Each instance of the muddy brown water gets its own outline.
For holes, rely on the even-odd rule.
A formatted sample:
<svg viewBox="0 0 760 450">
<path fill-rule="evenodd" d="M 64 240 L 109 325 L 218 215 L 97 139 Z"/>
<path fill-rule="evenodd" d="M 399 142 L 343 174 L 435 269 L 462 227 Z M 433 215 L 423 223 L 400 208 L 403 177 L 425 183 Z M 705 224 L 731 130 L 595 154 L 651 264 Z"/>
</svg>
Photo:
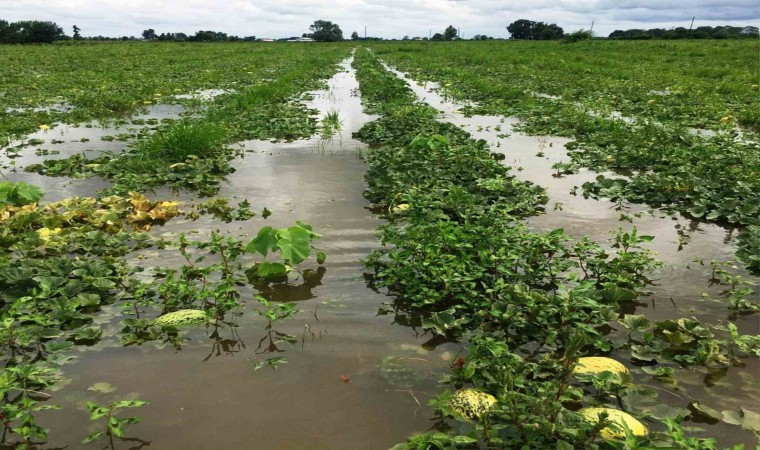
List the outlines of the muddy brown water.
<svg viewBox="0 0 760 450">
<path fill-rule="evenodd" d="M 315 138 L 288 143 L 244 141 L 245 157 L 237 161 L 220 194 L 234 200 L 248 199 L 257 212 L 266 207 L 274 214 L 266 220 L 259 215 L 249 222 L 225 224 L 204 216 L 196 222 L 176 219 L 152 231 L 156 236 L 171 237 L 184 233 L 199 240 L 215 231 L 249 240 L 262 226 L 286 227 L 301 219 L 324 236 L 317 245 L 329 255 L 323 271 L 308 281 L 298 279 L 261 294 L 273 300 L 297 302 L 300 314 L 274 329 L 297 337 L 295 344 L 270 340 L 263 321 L 254 312 L 257 303 L 250 298 L 234 328 L 190 329 L 180 351 L 168 345 L 151 344 L 126 348 L 119 345 L 121 315 L 117 306 L 107 308 L 96 319 L 105 329 L 103 340 L 95 346 L 75 348 L 76 362 L 62 367 L 68 381 L 50 400 L 63 409 L 42 414 L 41 424 L 51 429 L 49 447 L 76 448 L 92 428 L 83 405 L 88 400 L 104 403 L 132 397 L 152 402 L 134 413 L 144 420 L 128 430 L 132 441 L 117 444 L 117 448 L 196 449 L 384 449 L 434 425 L 426 401 L 442 389 L 436 383 L 462 346 L 454 344 L 424 345 L 431 337 L 395 323 L 392 316 L 377 315 L 378 308 L 392 299 L 367 287 L 361 260 L 379 244 L 374 232 L 382 220 L 367 209 L 369 204 L 362 196 L 366 166 L 361 157 L 364 146 L 350 136 L 371 118 L 363 113 L 350 61 L 316 94 L 310 105 L 323 115 L 337 110 L 342 123 L 341 131 L 330 139 Z M 563 228 L 574 237 L 588 236 L 603 241 L 619 226 L 630 228 L 608 204 L 569 195 L 570 188 L 597 175 L 588 171 L 560 178 L 551 177 L 553 162 L 565 160 L 564 139 L 529 137 L 513 131 L 514 119 L 485 116 L 465 117 L 457 111 L 460 106 L 445 100 L 429 87 L 409 83 L 420 97 L 443 112 L 443 119 L 461 126 L 506 156 L 505 163 L 524 169 L 514 174 L 547 187 L 551 199 L 547 214 L 529 220 L 534 229 Z M 659 273 L 653 296 L 635 310 L 655 319 L 695 316 L 712 323 L 727 320 L 726 303 L 700 300 L 703 290 L 716 296 L 720 288 L 707 288 L 708 270 L 690 262 L 694 258 L 732 259 L 734 249 L 726 230 L 712 225 L 644 214 L 634 222 L 641 232 L 658 236 L 651 246 L 668 265 Z M 759 397 L 755 376 L 760 368 L 755 359 L 745 368 L 730 368 L 725 374 L 696 369 L 678 371 L 678 387 L 659 386 L 661 402 L 684 407 L 691 396 L 716 409 L 752 408 Z M 48 141 L 41 146 L 23 149 L 17 163 L 21 166 L 82 151 L 90 158 L 104 151 L 121 151 L 126 143 L 101 141 L 102 137 L 136 130 L 134 126 L 61 126 L 29 137 Z M 47 177 L 4 169 L 5 179 L 40 184 L 48 202 L 76 195 L 91 195 L 109 184 L 97 178 L 85 180 Z M 177 251 L 146 250 L 135 263 L 146 267 L 179 265 L 182 261 Z M 729 425 L 702 425 L 724 445 L 752 441 L 752 435 Z M 175 118 L 185 111 L 180 105 L 155 105 L 136 118 Z M 277 355 L 289 360 L 278 368 L 254 370 L 256 363 Z M 187 205 L 195 199 L 163 189 L 150 198 L 175 199 Z M 757 319 L 739 319 L 743 333 L 758 333 Z M 692 239 L 678 252 L 678 226 Z M 34 148 L 60 150 L 59 156 L 35 156 Z M 657 384 L 633 366 L 636 382 Z M 108 382 L 107 393 L 88 390 L 94 384 Z M 629 213 L 648 210 L 631 204 Z"/>
<path fill-rule="evenodd" d="M 263 226 L 291 226 L 297 219 L 308 223 L 324 236 L 317 245 L 329 255 L 322 274 L 309 281 L 297 280 L 262 294 L 274 300 L 296 302 L 302 313 L 274 329 L 297 337 L 296 343 L 270 341 L 263 320 L 254 313 L 256 302 L 249 298 L 237 328 L 191 329 L 181 350 L 154 344 L 125 348 L 118 345 L 120 313 L 117 307 L 108 308 L 96 319 L 105 326 L 104 340 L 92 347 L 76 349 L 77 361 L 62 368 L 70 382 L 50 400 L 63 408 L 43 415 L 42 424 L 51 429 L 49 447 L 77 448 L 91 429 L 84 406 L 86 399 L 102 403 L 133 397 L 152 402 L 139 410 L 125 412 L 143 416 L 143 422 L 130 428 L 127 435 L 138 440 L 117 444 L 117 448 L 135 448 L 145 444 L 157 449 L 383 449 L 405 440 L 410 434 L 427 430 L 433 423 L 426 401 L 441 390 L 437 382 L 460 347 L 449 343 L 428 351 L 421 346 L 431 337 L 393 323 L 393 316 L 378 315 L 378 308 L 391 299 L 366 287 L 361 260 L 379 244 L 374 233 L 381 220 L 367 209 L 370 204 L 363 198 L 365 163 L 360 157 L 364 146 L 350 136 L 372 117 L 365 116 L 355 90 L 359 88 L 347 60 L 326 91 L 316 92 L 311 105 L 323 114 L 337 110 L 342 122 L 341 132 L 326 141 L 320 137 L 288 143 L 244 141 L 245 157 L 235 162 L 235 171 L 219 193 L 234 200 L 248 199 L 257 212 L 266 207 L 274 213 L 266 220 L 259 215 L 248 222 L 226 224 L 204 217 L 195 222 L 176 220 L 152 231 L 157 236 L 171 237 L 183 232 L 200 239 L 214 230 L 249 239 Z M 67 142 L 58 146 L 63 158 L 72 151 L 119 151 L 124 143 L 103 143 L 96 135 L 114 134 L 114 130 L 60 127 L 45 134 Z M 5 174 L 8 180 L 40 184 L 51 199 L 94 193 L 100 186 L 96 179 L 78 180 L 45 177 L 19 172 Z M 148 250 L 137 264 L 175 266 L 182 262 L 177 252 Z M 289 361 L 275 369 L 254 370 L 255 364 L 269 357 L 286 357 Z M 104 381 L 117 390 L 110 393 L 89 392 L 87 388 Z M 39 161 L 32 150 L 24 149 L 20 165 Z M 158 190 L 151 198 L 172 198 L 170 190 Z M 176 199 L 186 205 L 193 197 L 181 193 Z M 90 143 L 71 143 L 83 137 L 90 138 Z"/>
<path fill-rule="evenodd" d="M 612 202 L 598 201 L 571 194 L 572 189 L 596 178 L 600 174 L 584 168 L 577 174 L 557 176 L 552 164 L 569 161 L 564 145 L 571 139 L 549 136 L 529 136 L 512 129 L 520 122 L 516 118 L 479 115 L 466 117 L 461 111 L 465 104 L 458 103 L 440 94 L 436 83 L 417 83 L 402 72 L 387 67 L 407 82 L 418 98 L 441 112 L 441 120 L 460 126 L 475 138 L 487 140 L 492 151 L 505 155 L 504 163 L 512 167 L 514 176 L 546 187 L 549 200 L 545 214 L 528 219 L 529 226 L 537 230 L 550 230 L 562 228 L 571 236 L 577 238 L 588 236 L 600 243 L 608 241 L 619 227 L 627 231 L 635 226 L 639 233 L 656 237 L 647 246 L 665 266 L 655 274 L 651 294 L 626 309 L 625 313 L 642 314 L 653 320 L 666 320 L 693 316 L 704 323 L 725 325 L 729 319 L 728 301 L 719 295 L 727 286 L 710 284 L 711 272 L 709 260 L 735 261 L 735 230 L 708 223 L 691 220 L 680 215 L 670 216 L 642 205 L 625 204 L 623 211 L 616 210 Z M 745 367 L 733 367 L 726 370 L 713 370 L 699 367 L 677 370 L 674 376 L 679 382 L 674 386 L 662 385 L 631 364 L 622 353 L 619 357 L 633 370 L 635 382 L 660 389 L 658 402 L 672 406 L 687 407 L 691 398 L 718 410 L 746 408 L 759 413 L 760 391 L 760 363 L 757 358 L 747 358 Z M 715 436 L 723 446 L 741 443 L 752 449 L 758 440 L 751 432 L 721 422 L 717 424 L 687 424 L 704 428 L 703 436 Z M 760 334 L 760 319 L 754 315 L 733 319 L 740 331 L 746 334 Z M 760 278 L 749 274 L 737 262 L 731 271 L 760 285 Z M 633 223 L 619 220 L 621 211 L 634 217 Z M 619 325 L 613 334 L 625 337 L 626 329 Z M 760 293 L 756 284 L 754 298 L 760 298 Z M 710 299 L 703 298 L 705 292 L 710 294 Z M 704 266 L 694 260 L 705 260 Z"/>
</svg>

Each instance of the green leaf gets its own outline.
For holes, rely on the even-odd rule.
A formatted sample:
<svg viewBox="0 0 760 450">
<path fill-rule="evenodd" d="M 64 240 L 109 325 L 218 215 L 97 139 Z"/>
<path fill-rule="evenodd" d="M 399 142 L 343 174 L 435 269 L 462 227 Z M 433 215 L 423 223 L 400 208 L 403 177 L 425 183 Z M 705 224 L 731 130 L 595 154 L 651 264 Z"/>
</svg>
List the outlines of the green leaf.
<svg viewBox="0 0 760 450">
<path fill-rule="evenodd" d="M 606 283 L 601 291 L 602 298 L 607 302 L 612 303 L 616 303 L 633 300 L 637 297 L 636 293 L 632 291 L 627 289 L 621 288 L 611 283 Z"/>
<path fill-rule="evenodd" d="M 263 262 L 255 265 L 255 276 L 263 278 L 274 278 L 283 276 L 287 275 L 288 271 L 288 266 L 282 263 L 274 262 Z"/>
<path fill-rule="evenodd" d="M 632 331 L 645 331 L 651 329 L 653 326 L 653 322 L 643 315 L 629 314 L 624 316 L 620 322 L 627 328 Z"/>
<path fill-rule="evenodd" d="M 275 369 L 281 364 L 289 363 L 288 362 L 287 358 L 283 357 L 273 357 L 263 361 L 259 362 L 254 366 L 254 370 L 258 370 L 264 367 L 269 367 Z"/>
<path fill-rule="evenodd" d="M 278 240 L 277 244 L 280 249 L 283 258 L 292 264 L 298 264 L 308 258 L 311 248 L 311 232 L 303 227 L 298 226 L 294 226 L 287 229 L 278 230 L 277 235 Z"/>
<path fill-rule="evenodd" d="M 138 400 L 123 400 L 115 402 L 112 406 L 113 409 L 123 408 L 140 407 L 147 405 L 150 402 Z"/>
<path fill-rule="evenodd" d="M 25 183 L 21 182 L 16 184 L 15 195 L 15 201 L 16 205 L 23 205 L 37 202 L 43 197 L 44 193 L 39 187 Z"/>
<path fill-rule="evenodd" d="M 105 432 L 101 431 L 99 432 L 94 432 L 90 434 L 80 443 L 85 444 L 86 444 L 90 443 L 99 439 L 105 435 Z"/>
<path fill-rule="evenodd" d="M 277 230 L 269 226 L 267 226 L 259 230 L 257 235 L 248 245 L 245 250 L 246 252 L 250 253 L 259 252 L 263 257 L 267 255 L 268 251 L 277 249 L 278 238 L 277 237 Z"/>
</svg>

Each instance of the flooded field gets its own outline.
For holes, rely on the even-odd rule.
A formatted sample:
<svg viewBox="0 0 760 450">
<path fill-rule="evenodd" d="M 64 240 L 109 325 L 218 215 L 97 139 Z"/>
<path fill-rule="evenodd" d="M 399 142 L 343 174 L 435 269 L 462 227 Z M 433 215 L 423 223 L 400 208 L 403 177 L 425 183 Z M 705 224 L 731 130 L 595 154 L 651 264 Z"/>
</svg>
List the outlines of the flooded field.
<svg viewBox="0 0 760 450">
<path fill-rule="evenodd" d="M 757 342 L 727 337 L 729 324 L 750 339 L 760 334 L 756 313 L 731 309 L 730 294 L 756 304 L 760 279 L 736 260 L 738 225 L 716 224 L 632 202 L 584 196 L 580 187 L 601 175 L 632 179 L 629 172 L 578 167 L 565 174 L 570 138 L 527 133 L 524 120 L 509 115 L 472 113 L 478 102 L 452 100 L 436 82 L 418 82 L 376 54 L 359 47 L 313 90 L 317 73 L 288 74 L 270 90 L 266 69 L 248 87 L 236 76 L 217 86 L 210 83 L 173 90 L 177 103 L 143 104 L 136 113 L 118 120 L 46 125 L 0 148 L 3 182 L 36 185 L 45 193 L 42 201 L 11 205 L 2 221 L 31 237 L 7 243 L 0 280 L 7 292 L 1 303 L 9 319 L 0 330 L 0 345 L 8 373 L 20 367 L 45 367 L 51 373 L 6 375 L 5 408 L 30 400 L 31 419 L 7 408 L 2 448 L 81 448 L 88 434 L 103 431 L 88 402 L 114 407 L 119 401 L 148 401 L 117 416 L 140 416 L 121 437 L 107 431 L 93 447 L 179 449 L 384 449 L 421 434 L 400 448 L 511 448 L 535 430 L 531 449 L 558 440 L 585 448 L 611 448 L 592 423 L 576 424 L 576 413 L 590 401 L 631 412 L 646 424 L 657 447 L 696 448 L 672 441 L 681 427 L 697 439 L 716 438 L 721 448 L 739 444 L 752 449 L 760 432 L 752 421 L 760 393 Z M 111 273 L 81 277 L 99 288 L 100 302 L 59 287 L 80 276 L 81 269 L 47 277 L 45 256 L 79 261 L 89 240 L 106 243 L 125 252 L 103 250 L 89 265 L 107 264 Z M 224 137 L 207 145 L 212 162 L 194 150 L 175 159 L 155 151 L 173 146 L 171 138 L 186 131 L 197 140 L 223 129 Z M 306 255 L 299 259 L 296 238 L 288 258 L 283 244 L 251 250 L 267 229 L 309 232 Z M 625 374 L 574 379 L 579 357 L 604 356 L 623 362 Z M 495 399 L 491 411 L 469 416 L 454 408 L 451 395 L 469 388 Z M 206 311 L 204 321 L 179 328 L 156 326 L 156 318 L 187 309 Z M 79 217 L 100 227 L 69 238 L 82 246 L 66 254 L 58 240 Z M 72 197 L 94 197 L 95 212 L 42 209 Z M 423 148 L 423 160 L 408 160 L 400 171 L 387 171 L 389 151 L 406 158 Z M 502 257 L 501 251 L 515 251 L 489 269 L 455 266 L 475 254 L 485 264 Z M 265 277 L 258 272 L 268 262 L 285 268 L 284 276 Z M 23 436 L 16 424 L 29 422 L 50 433 Z M 35 272 L 12 272 L 24 257 L 34 258 Z M 56 306 L 42 315 L 29 312 L 43 300 Z M 67 305 L 56 296 L 67 290 L 82 303 Z M 230 206 L 209 212 L 208 194 Z M 662 325 L 657 337 L 674 345 L 657 344 L 646 332 Z M 522 426 L 512 415 L 520 407 L 525 414 Z M 629 248 L 621 240 L 637 238 L 647 236 Z M 22 297 L 19 284 L 34 283 Z M 627 437 L 649 446 L 649 437 Z M 287 70 L 277 61 L 268 71 Z M 456 304 L 458 294 L 474 304 Z M 49 112 L 70 115 L 73 107 Z M 620 264 L 618 254 L 634 259 Z M 50 404 L 59 410 L 33 409 Z"/>
</svg>

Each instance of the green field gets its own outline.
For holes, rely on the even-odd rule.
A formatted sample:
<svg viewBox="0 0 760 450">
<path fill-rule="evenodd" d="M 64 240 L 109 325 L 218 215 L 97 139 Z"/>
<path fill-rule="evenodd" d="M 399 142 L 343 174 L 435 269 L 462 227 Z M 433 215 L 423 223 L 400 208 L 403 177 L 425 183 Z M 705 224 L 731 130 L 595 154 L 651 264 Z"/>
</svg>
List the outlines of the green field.
<svg viewBox="0 0 760 450">
<path fill-rule="evenodd" d="M 376 448 L 419 449 L 496 448 L 681 449 L 754 448 L 760 431 L 758 406 L 760 229 L 760 66 L 757 41 L 596 41 L 567 44 L 555 42 L 379 42 L 356 48 L 346 43 L 91 43 L 79 45 L 0 46 L 0 242 L 0 448 L 154 445 L 158 448 L 242 448 L 254 442 L 262 448 Z"/>
</svg>

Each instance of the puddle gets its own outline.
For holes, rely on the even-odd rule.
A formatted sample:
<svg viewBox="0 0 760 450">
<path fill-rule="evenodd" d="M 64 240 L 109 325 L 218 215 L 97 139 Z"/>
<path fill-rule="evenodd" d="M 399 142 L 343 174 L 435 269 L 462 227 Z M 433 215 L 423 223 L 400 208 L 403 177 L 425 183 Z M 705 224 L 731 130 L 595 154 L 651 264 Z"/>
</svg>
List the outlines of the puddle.
<svg viewBox="0 0 760 450">
<path fill-rule="evenodd" d="M 20 140 L 11 141 L 6 147 L 0 147 L 0 178 L 6 181 L 17 182 L 21 181 L 41 187 L 45 194 L 44 201 L 56 201 L 73 196 L 94 196 L 98 191 L 108 187 L 112 184 L 98 177 L 86 179 L 75 179 L 67 177 L 50 177 L 25 171 L 23 167 L 34 164 L 42 164 L 45 160 L 64 159 L 76 154 L 81 154 L 90 159 L 98 157 L 106 152 L 118 153 L 124 150 L 135 136 L 147 128 L 155 128 L 163 119 L 178 119 L 188 111 L 184 106 L 172 104 L 150 105 L 142 112 L 127 119 L 121 120 L 93 121 L 81 124 L 58 124 L 47 130 L 39 130 Z"/>
<path fill-rule="evenodd" d="M 205 101 L 210 100 L 218 96 L 225 94 L 234 93 L 234 90 L 220 89 L 204 89 L 185 94 L 176 94 L 172 96 L 176 99 L 197 99 Z"/>
<path fill-rule="evenodd" d="M 652 295 L 641 298 L 635 309 L 635 314 L 643 314 L 653 320 L 662 320 L 693 317 L 710 324 L 726 324 L 729 313 L 728 301 L 718 296 L 727 286 L 709 286 L 709 260 L 714 259 L 721 261 L 734 260 L 736 232 L 713 224 L 690 220 L 680 215 L 670 217 L 656 211 L 651 214 L 645 205 L 626 204 L 624 211 L 616 211 L 612 202 L 592 200 L 571 194 L 572 187 L 594 180 L 599 173 L 583 168 L 579 173 L 557 177 L 552 165 L 559 162 L 569 162 L 564 145 L 572 139 L 548 136 L 529 136 L 514 130 L 517 118 L 476 115 L 467 117 L 459 111 L 466 105 L 454 102 L 439 94 L 434 83 L 419 84 L 405 74 L 386 66 L 391 71 L 406 81 L 418 98 L 441 112 L 441 119 L 461 127 L 470 133 L 474 139 L 483 139 L 489 143 L 491 151 L 505 155 L 504 163 L 513 167 L 512 173 L 517 177 L 545 187 L 549 198 L 546 214 L 527 219 L 529 226 L 536 230 L 550 230 L 562 228 L 571 236 L 579 238 L 587 235 L 599 243 L 605 243 L 619 227 L 629 231 L 635 226 L 639 233 L 657 237 L 647 247 L 657 252 L 657 258 L 667 265 L 655 275 L 655 285 L 651 287 Z M 731 367 L 718 384 L 707 386 L 704 370 L 699 368 L 679 370 L 676 377 L 682 383 L 681 390 L 674 396 L 661 393 L 660 401 L 686 407 L 689 397 L 702 399 L 707 405 L 725 409 L 747 408 L 758 411 L 754 399 L 758 398 L 757 384 L 753 381 L 759 367 L 757 359 L 749 359 L 747 367 Z M 710 427 L 706 435 L 716 435 L 723 446 L 743 442 L 751 446 L 755 442 L 749 432 L 721 423 Z M 760 334 L 760 323 L 755 316 L 736 319 L 737 328 L 744 334 Z M 754 277 L 738 267 L 737 272 L 747 279 L 760 283 L 760 277 Z M 621 212 L 634 216 L 633 224 L 619 220 Z M 694 262 L 695 258 L 706 260 L 706 268 Z M 641 374 L 642 383 L 651 384 L 651 378 Z M 713 299 L 702 298 L 702 292 L 708 292 Z"/>
<path fill-rule="evenodd" d="M 328 84 L 328 90 L 315 92 L 308 106 L 319 110 L 321 117 L 337 112 L 342 128 L 327 140 L 319 136 L 289 143 L 261 141 L 242 141 L 246 157 L 233 161 L 236 172 L 230 175 L 218 196 L 230 198 L 232 205 L 246 197 L 258 213 L 266 206 L 273 214 L 266 220 L 259 215 L 248 222 L 227 224 L 204 217 L 195 222 L 176 220 L 152 230 L 156 235 L 169 236 L 184 232 L 193 237 L 208 235 L 212 230 L 249 239 L 263 226 L 291 226 L 297 219 L 309 223 L 324 237 L 316 244 L 328 254 L 324 268 L 308 281 L 298 280 L 260 293 L 273 300 L 295 302 L 302 312 L 275 330 L 297 336 L 296 344 L 280 343 L 272 347 L 263 319 L 254 313 L 255 302 L 250 300 L 235 329 L 192 330 L 181 351 L 149 344 L 125 348 L 118 345 L 119 308 L 99 320 L 110 321 L 109 337 L 93 347 L 79 351 L 77 363 L 63 367 L 65 376 L 74 380 L 53 398 L 63 409 L 44 414 L 42 425 L 51 428 L 50 445 L 78 448 L 90 425 L 82 404 L 85 400 L 107 401 L 135 397 L 152 403 L 136 412 L 144 419 L 127 434 L 160 449 L 221 449 L 244 448 L 277 449 L 327 448 L 334 449 L 387 448 L 406 439 L 409 435 L 427 430 L 432 424 L 427 401 L 439 392 L 437 382 L 460 347 L 450 343 L 426 350 L 421 345 L 431 337 L 393 323 L 393 316 L 377 316 L 378 307 L 392 299 L 368 289 L 361 260 L 379 244 L 374 233 L 381 220 L 368 210 L 369 203 L 363 198 L 365 164 L 360 156 L 364 146 L 350 135 L 373 117 L 363 114 L 354 73 L 348 60 Z M 148 250 L 139 264 L 173 266 L 181 264 L 178 253 Z M 285 356 L 289 362 L 276 368 L 253 370 L 256 363 L 272 356 Z M 87 391 L 87 387 L 105 380 L 119 390 L 106 396 Z M 173 198 L 186 205 L 193 197 L 187 194 L 175 195 L 163 188 L 150 197 Z M 53 194 L 55 184 L 74 183 L 57 178 L 31 179 Z M 48 133 L 108 133 L 113 130 L 60 129 Z M 76 151 L 86 151 L 88 143 L 72 144 Z M 82 181 L 90 187 L 95 179 Z"/>
</svg>

